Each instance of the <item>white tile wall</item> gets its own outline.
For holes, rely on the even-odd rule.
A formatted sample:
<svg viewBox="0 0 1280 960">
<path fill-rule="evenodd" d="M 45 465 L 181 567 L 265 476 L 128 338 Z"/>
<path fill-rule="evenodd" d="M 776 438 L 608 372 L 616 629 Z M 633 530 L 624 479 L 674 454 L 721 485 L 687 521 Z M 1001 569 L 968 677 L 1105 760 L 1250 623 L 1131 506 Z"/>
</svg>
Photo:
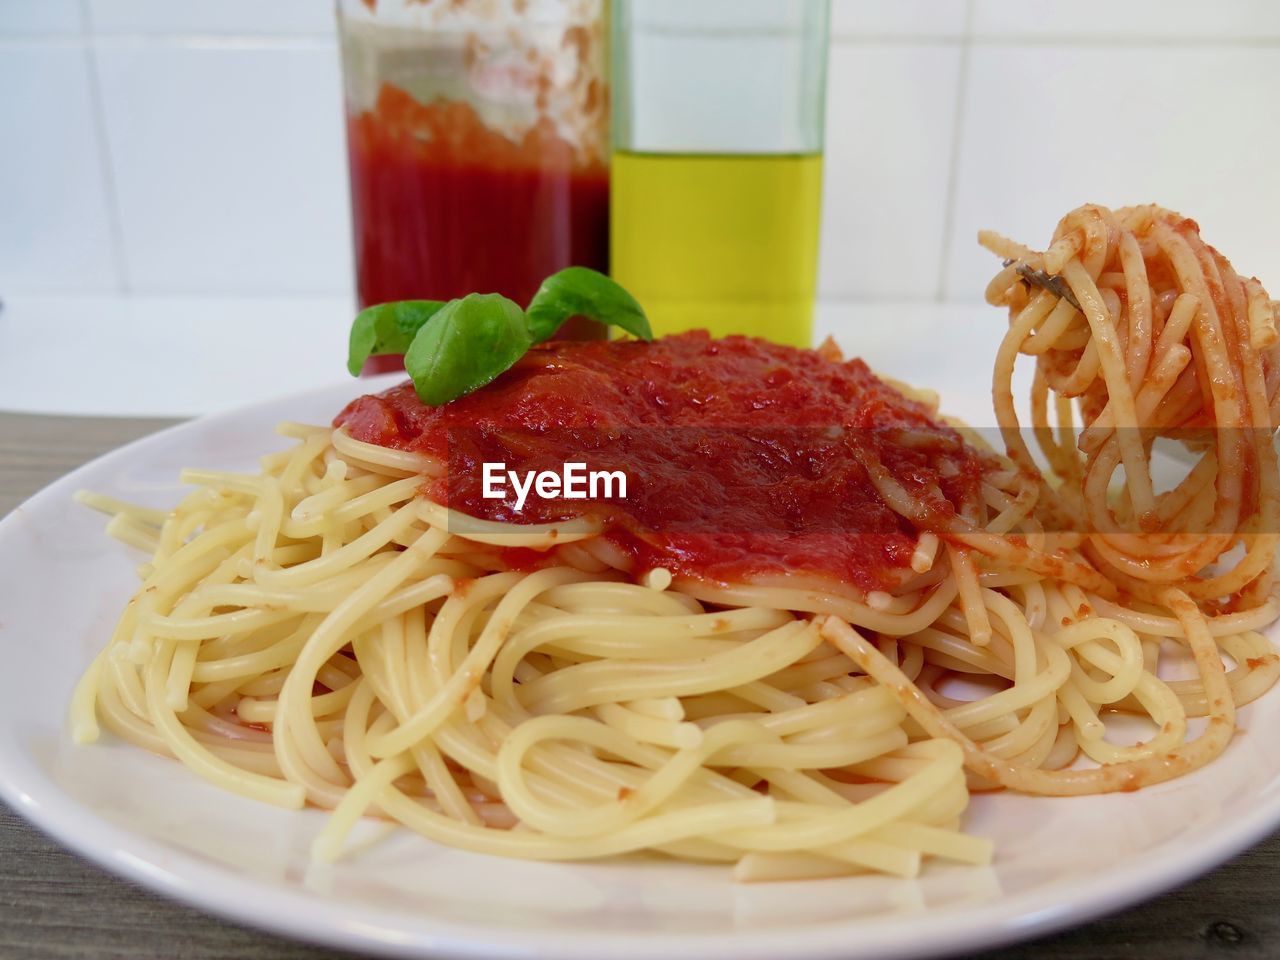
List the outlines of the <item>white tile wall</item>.
<svg viewBox="0 0 1280 960">
<path fill-rule="evenodd" d="M 958 45 L 935 44 L 835 45 L 829 65 L 829 93 L 820 274 L 823 295 L 843 299 L 911 299 L 934 294 L 941 264 L 957 86 L 962 58 Z M 893 237 L 904 234 L 914 237 L 909 258 Z"/>
<path fill-rule="evenodd" d="M 0 45 L 0 299 L 13 290 L 114 291 L 118 285 L 102 159 L 95 121 L 89 67 L 83 47 L 78 42 Z"/>
<path fill-rule="evenodd" d="M 332 35 L 335 30 L 334 0 L 86 0 L 93 30 L 102 34 L 185 35 L 205 34 L 282 35 Z"/>
<path fill-rule="evenodd" d="M 975 298 L 991 266 L 972 242 L 977 226 L 990 225 L 1041 243 L 1066 209 L 1086 198 L 1113 203 L 1158 200 L 1199 218 L 1210 240 L 1280 291 L 1280 248 L 1267 225 L 1280 218 L 1280 180 L 1270 169 L 1280 149 L 1275 76 L 1280 65 L 1280 1 L 1259 0 L 834 0 L 822 287 L 825 296 L 854 301 Z M 349 291 L 351 277 L 339 82 L 329 0 L 0 0 L 0 296 L 38 291 L 245 295 L 325 295 Z"/>
<path fill-rule="evenodd" d="M 1268 0 L 1096 0 L 976 0 L 972 25 L 974 37 L 1000 37 L 1037 38 L 1055 43 L 1078 40 L 1124 42 L 1176 39 L 1209 42 L 1227 39 L 1258 41 L 1280 39 L 1280 3 Z"/>
<path fill-rule="evenodd" d="M 65 34 L 80 34 L 82 27 L 82 6 L 80 0 L 0 0 L 0 37 L 32 37 Z"/>
<path fill-rule="evenodd" d="M 838 40 L 857 40 L 896 37 L 946 37 L 959 38 L 964 35 L 966 16 L 969 4 L 966 0 L 832 0 L 831 33 Z"/>
<path fill-rule="evenodd" d="M 99 43 L 97 61 L 131 291 L 140 293 L 273 294 L 341 293 L 352 285 L 340 78 L 336 51 L 331 41 L 275 46 L 190 42 L 162 43 L 127 39 Z"/>
<path fill-rule="evenodd" d="M 1280 211 L 1280 180 L 1275 176 L 1276 137 L 1280 127 L 1280 102 L 1273 95 L 1280 68 L 1280 47 L 1045 48 L 977 45 L 972 50 L 955 184 L 956 207 L 945 294 L 955 300 L 980 296 L 995 261 L 973 241 L 978 228 L 991 227 L 1035 245 L 1047 243 L 1058 217 L 1073 207 L 1090 200 L 1112 206 L 1155 201 L 1196 218 L 1207 240 L 1226 253 L 1243 273 L 1256 273 L 1280 292 L 1280 239 L 1273 228 Z"/>
</svg>

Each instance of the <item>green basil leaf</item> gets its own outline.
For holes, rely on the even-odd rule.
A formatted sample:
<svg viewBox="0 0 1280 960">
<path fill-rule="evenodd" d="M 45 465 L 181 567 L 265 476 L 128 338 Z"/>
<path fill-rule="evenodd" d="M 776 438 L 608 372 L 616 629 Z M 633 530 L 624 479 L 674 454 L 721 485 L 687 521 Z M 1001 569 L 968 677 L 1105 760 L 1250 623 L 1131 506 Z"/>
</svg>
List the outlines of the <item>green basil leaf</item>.
<svg viewBox="0 0 1280 960">
<path fill-rule="evenodd" d="M 353 376 L 358 376 L 365 362 L 370 356 L 386 354 L 404 354 L 421 328 L 445 306 L 445 302 L 429 300 L 411 300 L 374 305 L 361 311 L 354 320 L 349 339 L 348 369 Z"/>
<path fill-rule="evenodd" d="M 524 313 L 516 303 L 497 294 L 471 294 L 446 303 L 417 334 L 405 353 L 405 366 L 420 399 L 431 406 L 439 406 L 486 385 L 517 362 L 532 344 Z"/>
<path fill-rule="evenodd" d="M 528 328 L 535 344 L 550 339 L 566 320 L 576 316 L 583 316 L 600 323 L 615 326 L 643 340 L 652 340 L 653 336 L 648 320 L 641 306 L 623 287 L 607 276 L 586 267 L 568 267 L 545 279 L 527 308 Z"/>
</svg>

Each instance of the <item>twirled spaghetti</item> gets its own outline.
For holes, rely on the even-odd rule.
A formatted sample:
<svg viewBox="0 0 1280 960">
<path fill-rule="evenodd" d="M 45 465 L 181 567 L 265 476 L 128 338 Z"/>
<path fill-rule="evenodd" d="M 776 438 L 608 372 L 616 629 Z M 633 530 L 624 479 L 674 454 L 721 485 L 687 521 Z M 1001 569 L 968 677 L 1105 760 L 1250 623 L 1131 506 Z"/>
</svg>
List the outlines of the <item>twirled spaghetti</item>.
<svg viewBox="0 0 1280 960">
<path fill-rule="evenodd" d="M 994 400 L 1008 455 L 1001 458 L 839 356 L 738 340 L 549 346 L 486 389 L 484 399 L 421 410 L 402 392 L 353 403 L 335 428 L 284 425 L 295 446 L 265 458 L 257 476 L 188 471 L 196 490 L 168 514 L 85 495 L 113 516 L 109 531 L 152 554 L 140 588 L 74 695 L 70 721 L 77 741 L 95 739 L 99 726 L 185 764 L 214 783 L 270 803 L 333 809 L 314 852 L 333 858 L 359 816 L 376 812 L 438 841 L 481 852 L 538 859 L 580 859 L 647 849 L 694 860 L 734 862 L 740 879 L 816 876 L 868 869 L 913 876 L 926 856 L 985 863 L 990 844 L 959 829 L 972 787 L 1061 795 L 1132 789 L 1205 765 L 1227 746 L 1239 707 L 1274 684 L 1280 665 L 1261 631 L 1278 615 L 1270 586 L 1280 486 L 1271 438 L 1280 373 L 1271 300 L 1200 240 L 1195 224 L 1155 207 L 1070 213 L 1043 254 L 988 234 L 982 242 L 1010 262 L 989 286 L 989 300 L 1010 307 L 1010 328 L 995 362 Z M 753 517 L 798 506 L 776 530 L 653 529 L 656 515 L 700 518 L 656 499 L 545 516 L 484 515 L 464 489 L 441 484 L 461 464 L 442 442 L 444 428 L 478 424 L 486 442 L 517 424 L 529 429 L 506 452 L 548 436 L 547 409 L 582 442 L 588 424 L 640 463 L 660 449 L 717 511 L 756 494 L 711 482 L 695 461 L 747 457 L 771 482 Z M 1155 442 L 1193 429 L 1198 463 L 1174 489 L 1160 493 L 1151 471 Z M 1034 429 L 1050 471 L 1042 472 L 1020 431 L 1009 383 L 1017 355 L 1035 356 Z M 643 447 L 614 428 L 696 428 L 731 397 L 733 435 L 683 433 Z M 1118 712 L 1148 719 L 1144 743 L 1110 741 L 1106 722 Z M 1179 648 L 1192 655 L 1195 678 L 1160 679 L 1160 661 Z M 957 700 L 952 682 L 969 679 L 998 687 L 975 699 Z"/>
</svg>

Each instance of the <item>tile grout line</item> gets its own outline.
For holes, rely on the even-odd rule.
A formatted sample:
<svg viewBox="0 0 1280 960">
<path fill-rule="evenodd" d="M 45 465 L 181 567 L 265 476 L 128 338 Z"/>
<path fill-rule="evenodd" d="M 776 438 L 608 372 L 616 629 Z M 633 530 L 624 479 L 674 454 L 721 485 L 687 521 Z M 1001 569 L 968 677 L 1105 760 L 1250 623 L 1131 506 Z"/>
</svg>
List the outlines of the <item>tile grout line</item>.
<svg viewBox="0 0 1280 960">
<path fill-rule="evenodd" d="M 119 294 L 127 295 L 132 291 L 129 264 L 123 231 L 122 216 L 115 176 L 115 169 L 108 134 L 95 39 L 88 0 L 80 0 L 82 19 L 82 32 L 93 112 L 93 126 L 98 144 L 99 172 L 107 208 L 112 245 L 112 255 Z"/>
<path fill-rule="evenodd" d="M 832 42 L 851 45 L 880 45 L 884 46 L 930 44 L 953 46 L 1097 48 L 1106 49 L 1273 49 L 1280 45 L 1280 35 L 1246 36 L 1167 36 L 1120 33 L 1112 36 L 1071 34 L 978 34 L 966 35 L 944 34 L 833 34 Z"/>
<path fill-rule="evenodd" d="M 279 34 L 165 33 L 93 33 L 91 39 L 98 44 L 193 46 L 213 48 L 326 49 L 335 45 L 336 35 L 319 33 Z M 0 35 L 0 47 L 55 45 L 73 43 L 89 38 L 84 35 L 52 33 L 50 34 Z"/>
<path fill-rule="evenodd" d="M 1121 49 L 1274 49 L 1280 46 L 1280 34 L 1253 36 L 1181 36 L 1122 33 L 1114 35 L 1050 34 L 841 33 L 831 35 L 832 43 L 856 46 L 879 45 L 888 47 L 917 45 L 1006 47 L 1010 46 Z M 329 48 L 337 42 L 333 33 L 310 32 L 254 33 L 115 32 L 94 34 L 92 39 L 99 44 L 199 45 L 214 48 Z M 85 39 L 82 35 L 63 33 L 0 34 L 0 48 L 74 43 Z"/>
<path fill-rule="evenodd" d="M 976 34 L 970 38 L 973 45 L 997 47 L 1018 46 L 1039 48 L 1046 47 L 1121 49 L 1143 48 L 1196 50 L 1221 48 L 1232 49 L 1273 49 L 1280 45 L 1280 36 L 1273 35 L 1251 36 L 1168 36 L 1119 33 L 1111 36 L 1091 36 L 1079 34 L 1045 35 L 995 34 Z"/>
<path fill-rule="evenodd" d="M 961 140 L 966 116 L 965 103 L 969 77 L 971 48 L 970 40 L 974 11 L 974 0 L 966 0 L 964 39 L 960 47 L 956 91 L 953 106 L 953 126 L 949 151 L 948 176 L 938 273 L 933 300 L 939 302 L 945 302 L 949 261 L 952 251 L 952 235 L 956 216 L 958 167 Z"/>
</svg>

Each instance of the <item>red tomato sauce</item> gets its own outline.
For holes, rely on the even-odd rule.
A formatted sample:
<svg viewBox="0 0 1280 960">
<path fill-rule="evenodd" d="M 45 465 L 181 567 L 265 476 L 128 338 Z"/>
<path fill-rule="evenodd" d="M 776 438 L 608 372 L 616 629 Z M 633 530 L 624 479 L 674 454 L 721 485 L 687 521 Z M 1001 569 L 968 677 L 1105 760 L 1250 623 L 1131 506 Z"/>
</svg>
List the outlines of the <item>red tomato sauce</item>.
<svg viewBox="0 0 1280 960">
<path fill-rule="evenodd" d="M 676 575 L 729 583 L 772 581 L 795 573 L 837 580 L 868 590 L 887 588 L 905 579 L 920 527 L 943 528 L 962 504 L 975 501 L 987 461 L 924 407 L 878 379 L 861 360 L 834 361 L 819 353 L 740 336 L 717 339 L 698 331 L 654 341 L 550 342 L 533 348 L 518 364 L 485 388 L 436 409 L 420 403 L 410 383 L 352 401 L 333 422 L 361 441 L 433 455 L 448 462 L 448 476 L 425 481 L 426 495 L 470 516 L 515 523 L 543 522 L 589 514 L 605 522 L 605 535 L 631 558 L 633 575 L 661 566 Z M 530 496 L 519 512 L 509 484 L 504 499 L 483 498 L 481 464 L 502 461 L 508 470 L 560 470 L 567 460 L 585 462 L 589 470 L 622 469 L 628 477 L 627 497 L 570 500 Z M 868 457 L 876 459 L 924 510 L 918 525 L 899 514 L 882 497 L 867 472 Z M 546 553 L 508 551 L 509 563 L 531 567 L 548 561 Z"/>
<path fill-rule="evenodd" d="M 501 293 L 524 306 L 546 276 L 569 265 L 608 269 L 608 172 L 602 160 L 584 158 L 543 118 L 517 141 L 487 127 L 471 105 L 442 99 L 424 105 L 394 85 L 384 83 L 374 109 L 348 118 L 348 145 L 359 298 L 362 306 L 406 299 L 451 299 L 475 291 Z M 584 324 L 562 332 L 583 339 L 597 336 L 598 324 Z"/>
</svg>

